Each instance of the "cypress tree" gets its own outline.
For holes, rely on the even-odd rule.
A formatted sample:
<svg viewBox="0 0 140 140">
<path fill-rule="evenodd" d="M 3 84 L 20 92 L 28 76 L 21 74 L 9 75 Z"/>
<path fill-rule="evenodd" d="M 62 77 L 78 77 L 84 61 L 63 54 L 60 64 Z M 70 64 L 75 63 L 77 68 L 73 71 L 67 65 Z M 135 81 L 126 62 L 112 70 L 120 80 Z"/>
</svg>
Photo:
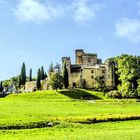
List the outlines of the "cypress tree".
<svg viewBox="0 0 140 140">
<path fill-rule="evenodd" d="M 44 78 L 44 79 L 48 77 L 47 73 L 45 71 Z"/>
<path fill-rule="evenodd" d="M 40 73 L 40 79 L 43 80 L 45 79 L 44 69 L 42 65 Z"/>
<path fill-rule="evenodd" d="M 26 67 L 24 62 L 23 62 L 20 75 L 19 76 L 19 86 L 24 85 L 25 85 L 26 81 Z"/>
<path fill-rule="evenodd" d="M 4 91 L 3 90 L 3 85 L 1 80 L 0 85 L 0 92 Z"/>
<path fill-rule="evenodd" d="M 63 75 L 64 85 L 66 89 L 69 87 L 68 72 L 67 67 L 66 68 L 66 64 L 65 62 L 63 69 Z"/>
<path fill-rule="evenodd" d="M 41 74 L 40 69 L 38 69 L 37 76 L 37 80 L 36 85 L 37 83 L 37 89 L 40 90 L 41 88 L 41 82 L 40 79 L 41 81 L 40 74 L 41 76 L 40 72 Z"/>
<path fill-rule="evenodd" d="M 30 81 L 32 81 L 32 69 L 30 69 L 29 80 Z"/>
</svg>

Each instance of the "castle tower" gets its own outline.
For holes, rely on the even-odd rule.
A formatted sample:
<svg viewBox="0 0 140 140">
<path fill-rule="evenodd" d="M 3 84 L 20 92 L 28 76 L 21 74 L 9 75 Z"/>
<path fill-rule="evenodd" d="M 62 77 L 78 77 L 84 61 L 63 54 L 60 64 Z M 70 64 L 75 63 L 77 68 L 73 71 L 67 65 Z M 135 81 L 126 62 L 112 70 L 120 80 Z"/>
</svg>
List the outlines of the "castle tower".
<svg viewBox="0 0 140 140">
<path fill-rule="evenodd" d="M 84 55 L 84 50 L 82 49 L 77 49 L 79 50 L 75 50 L 75 55 L 76 59 L 75 57 L 76 63 L 77 64 L 83 65 L 81 64 L 83 64 L 83 60 L 82 56 Z"/>
<path fill-rule="evenodd" d="M 65 62 L 66 64 L 66 66 L 69 74 L 71 71 L 71 61 L 70 57 L 62 57 L 62 67 L 63 69 Z"/>
</svg>

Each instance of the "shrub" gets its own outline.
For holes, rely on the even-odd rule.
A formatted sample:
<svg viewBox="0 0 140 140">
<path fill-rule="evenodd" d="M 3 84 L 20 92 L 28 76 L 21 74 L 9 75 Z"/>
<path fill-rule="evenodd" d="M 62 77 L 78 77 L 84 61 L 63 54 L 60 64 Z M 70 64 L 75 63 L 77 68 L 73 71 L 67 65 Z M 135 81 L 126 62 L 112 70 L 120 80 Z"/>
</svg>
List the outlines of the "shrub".
<svg viewBox="0 0 140 140">
<path fill-rule="evenodd" d="M 111 91 L 106 94 L 107 97 L 114 98 L 121 98 L 121 94 L 116 90 L 112 91 Z"/>
</svg>

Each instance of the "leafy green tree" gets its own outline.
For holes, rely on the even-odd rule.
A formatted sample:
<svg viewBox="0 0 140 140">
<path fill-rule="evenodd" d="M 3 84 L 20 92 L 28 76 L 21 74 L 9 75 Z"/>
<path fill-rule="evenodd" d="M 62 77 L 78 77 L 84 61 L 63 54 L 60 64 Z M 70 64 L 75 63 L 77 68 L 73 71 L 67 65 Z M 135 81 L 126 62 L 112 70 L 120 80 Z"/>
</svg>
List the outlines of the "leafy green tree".
<svg viewBox="0 0 140 140">
<path fill-rule="evenodd" d="M 18 76 L 14 77 L 13 76 L 10 80 L 9 85 L 14 85 L 16 88 L 17 90 L 19 88 L 18 83 Z"/>
<path fill-rule="evenodd" d="M 25 85 L 26 81 L 26 67 L 24 62 L 22 65 L 21 72 L 19 76 L 19 86 L 24 85 Z"/>
<path fill-rule="evenodd" d="M 105 80 L 104 76 L 99 76 L 95 77 L 95 88 L 100 91 L 104 91 L 106 89 Z"/>
<path fill-rule="evenodd" d="M 41 76 L 40 71 L 40 69 L 38 69 L 37 75 L 37 79 L 36 83 L 37 85 L 37 89 L 40 90 L 41 88 L 41 83 L 40 79 L 41 81 L 40 74 Z"/>
<path fill-rule="evenodd" d="M 59 89 L 62 89 L 63 85 L 63 79 L 62 75 L 58 72 L 54 73 L 53 73 L 50 79 L 50 84 L 52 88 L 53 89 L 57 89 L 55 90 Z"/>
<path fill-rule="evenodd" d="M 30 69 L 29 77 L 29 81 L 32 81 L 32 69 Z"/>
<path fill-rule="evenodd" d="M 65 62 L 63 69 L 63 75 L 64 85 L 66 89 L 69 87 L 69 82 L 68 75 L 68 71 L 66 65 L 66 64 Z"/>
<path fill-rule="evenodd" d="M 140 71 L 140 57 L 138 56 L 129 55 L 125 54 L 120 55 L 122 56 L 118 56 L 114 58 L 113 59 L 114 63 L 115 61 L 115 79 L 116 88 L 117 86 L 119 91 L 122 95 L 122 97 L 137 97 L 139 94 L 139 87 Z"/>
</svg>

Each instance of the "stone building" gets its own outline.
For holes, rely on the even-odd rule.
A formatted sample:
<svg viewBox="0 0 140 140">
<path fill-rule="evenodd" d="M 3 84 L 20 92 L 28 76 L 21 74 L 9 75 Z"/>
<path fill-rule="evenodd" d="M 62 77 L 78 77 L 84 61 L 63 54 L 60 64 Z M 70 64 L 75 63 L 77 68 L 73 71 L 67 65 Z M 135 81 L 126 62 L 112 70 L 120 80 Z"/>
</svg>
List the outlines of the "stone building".
<svg viewBox="0 0 140 140">
<path fill-rule="evenodd" d="M 27 92 L 31 92 L 37 90 L 36 83 L 36 81 L 28 81 L 27 83 L 26 81 L 25 88 L 26 93 Z M 47 79 L 41 80 L 41 90 L 46 90 L 51 89 L 50 85 L 49 84 L 49 78 L 45 78 Z"/>
<path fill-rule="evenodd" d="M 65 62 L 68 70 L 69 84 L 70 87 L 80 87 L 81 80 L 84 80 L 86 85 L 86 88 L 94 88 L 96 83 L 95 82 L 95 77 L 100 76 L 104 76 L 105 83 L 107 87 L 114 87 L 114 81 L 113 79 L 114 75 L 113 66 L 107 61 L 106 63 L 102 63 L 102 60 L 100 59 L 98 59 L 97 54 L 93 53 L 85 53 L 83 49 L 79 49 L 75 51 L 75 64 L 71 64 L 71 60 L 70 57 L 63 57 L 62 60 L 62 66 L 63 68 Z"/>
</svg>

